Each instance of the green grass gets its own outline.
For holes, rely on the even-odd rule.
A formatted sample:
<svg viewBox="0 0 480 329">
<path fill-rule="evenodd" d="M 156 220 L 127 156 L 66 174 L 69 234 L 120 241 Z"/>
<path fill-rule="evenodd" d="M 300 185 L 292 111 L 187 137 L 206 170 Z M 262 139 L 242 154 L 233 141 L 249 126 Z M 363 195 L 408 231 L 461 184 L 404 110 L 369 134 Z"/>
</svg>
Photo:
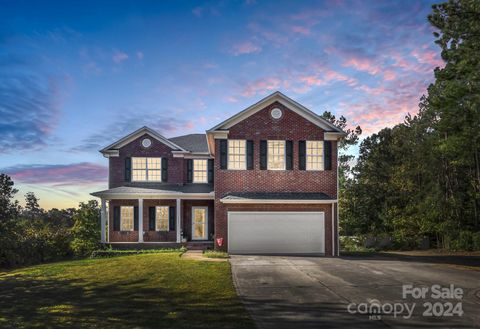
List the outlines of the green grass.
<svg viewBox="0 0 480 329">
<path fill-rule="evenodd" d="M 209 250 L 205 250 L 203 253 L 204 256 L 208 258 L 229 258 L 229 257 L 228 253 L 219 251 Z"/>
<path fill-rule="evenodd" d="M 180 328 L 254 328 L 253 324 L 237 296 L 231 280 L 230 264 L 226 262 L 203 262 L 183 260 L 179 257 L 179 253 L 166 253 L 162 254 L 146 254 L 100 259 L 90 259 L 47 264 L 6 272 L 0 272 L 0 328 Z"/>
</svg>

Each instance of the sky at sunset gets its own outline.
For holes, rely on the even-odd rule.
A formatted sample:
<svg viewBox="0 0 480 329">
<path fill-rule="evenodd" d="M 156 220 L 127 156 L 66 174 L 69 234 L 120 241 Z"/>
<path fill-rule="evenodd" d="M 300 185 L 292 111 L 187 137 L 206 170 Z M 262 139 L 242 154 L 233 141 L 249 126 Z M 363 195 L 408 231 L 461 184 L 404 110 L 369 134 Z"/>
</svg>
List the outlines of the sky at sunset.
<svg viewBox="0 0 480 329">
<path fill-rule="evenodd" d="M 20 200 L 27 191 L 35 192 L 44 208 L 77 206 L 78 202 L 90 199 L 89 193 L 107 188 L 107 160 L 97 150 L 146 124 L 166 137 L 204 131 L 276 90 L 280 91 L 319 114 L 326 110 L 346 117 L 351 125 L 361 125 L 366 135 L 401 122 L 406 113 L 417 113 L 419 99 L 433 80 L 433 68 L 443 65 L 427 19 L 432 1 L 210 1 L 206 2 L 132 1 L 4 1 L 0 10 L 0 172 L 8 173 L 15 180 Z"/>
</svg>

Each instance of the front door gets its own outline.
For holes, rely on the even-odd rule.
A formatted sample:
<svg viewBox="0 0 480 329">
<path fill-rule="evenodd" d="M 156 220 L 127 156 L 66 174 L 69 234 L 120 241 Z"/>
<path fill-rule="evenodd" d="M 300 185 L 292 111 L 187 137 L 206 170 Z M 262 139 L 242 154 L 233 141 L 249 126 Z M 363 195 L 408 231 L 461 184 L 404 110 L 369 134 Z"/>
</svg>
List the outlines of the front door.
<svg viewBox="0 0 480 329">
<path fill-rule="evenodd" d="M 192 240 L 207 240 L 208 222 L 208 207 L 192 207 Z"/>
</svg>

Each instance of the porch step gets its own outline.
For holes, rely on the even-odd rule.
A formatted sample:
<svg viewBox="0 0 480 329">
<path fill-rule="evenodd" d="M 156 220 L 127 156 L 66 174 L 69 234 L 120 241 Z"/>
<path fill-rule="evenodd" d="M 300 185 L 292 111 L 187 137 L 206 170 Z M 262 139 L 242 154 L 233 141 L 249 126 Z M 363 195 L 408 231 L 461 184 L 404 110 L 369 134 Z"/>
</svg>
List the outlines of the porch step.
<svg viewBox="0 0 480 329">
<path fill-rule="evenodd" d="M 214 247 L 213 241 L 207 241 L 203 242 L 187 242 L 185 245 L 188 250 L 202 250 L 213 249 Z"/>
</svg>

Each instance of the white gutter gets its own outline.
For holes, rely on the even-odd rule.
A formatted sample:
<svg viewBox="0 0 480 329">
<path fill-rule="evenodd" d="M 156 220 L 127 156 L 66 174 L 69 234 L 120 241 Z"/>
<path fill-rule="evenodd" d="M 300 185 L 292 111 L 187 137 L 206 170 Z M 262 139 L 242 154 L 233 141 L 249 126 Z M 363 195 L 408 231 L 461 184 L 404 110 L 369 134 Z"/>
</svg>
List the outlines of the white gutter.
<svg viewBox="0 0 480 329">
<path fill-rule="evenodd" d="M 220 199 L 221 202 L 227 204 L 330 204 L 333 202 L 337 202 L 337 200 L 297 200 L 272 199 Z"/>
<path fill-rule="evenodd" d="M 192 199 L 190 200 L 199 199 L 209 199 L 214 200 L 215 196 L 213 192 L 211 193 L 179 193 L 161 194 L 157 194 L 151 193 L 145 194 L 137 193 L 139 194 L 131 193 L 91 193 L 92 197 L 93 196 L 110 200 L 127 199 Z"/>
</svg>

